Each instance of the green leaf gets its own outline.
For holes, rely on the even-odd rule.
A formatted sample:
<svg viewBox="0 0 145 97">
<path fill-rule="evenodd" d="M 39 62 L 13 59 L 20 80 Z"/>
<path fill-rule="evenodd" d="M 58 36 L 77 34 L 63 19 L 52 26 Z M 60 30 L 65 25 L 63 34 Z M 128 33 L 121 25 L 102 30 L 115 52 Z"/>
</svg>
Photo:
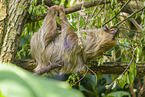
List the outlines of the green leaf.
<svg viewBox="0 0 145 97">
<path fill-rule="evenodd" d="M 129 75 L 127 73 L 127 83 L 130 84 Z"/>
<path fill-rule="evenodd" d="M 79 89 L 80 91 L 91 92 L 87 89 L 82 85 L 80 85 Z"/>
<path fill-rule="evenodd" d="M 126 83 L 124 80 L 125 76 L 124 78 L 122 75 L 117 78 L 118 80 L 117 85 L 122 88 L 123 88 Z"/>
<path fill-rule="evenodd" d="M 134 77 L 133 72 L 130 72 L 129 75 L 129 83 L 127 84 L 132 84 L 134 80 Z"/>
<path fill-rule="evenodd" d="M 118 92 L 114 92 L 107 94 L 107 97 L 121 97 L 126 96 L 131 97 L 130 93 L 129 93 L 125 91 L 116 91 Z"/>
<path fill-rule="evenodd" d="M 124 77 L 124 81 L 127 82 L 127 74 L 128 76 L 127 72 L 125 72 Z"/>
<path fill-rule="evenodd" d="M 0 88 L 1 94 L 7 97 L 67 97 L 83 97 L 83 95 L 78 91 L 71 88 L 66 82 L 58 81 L 50 79 L 46 79 L 38 76 L 35 76 L 28 72 L 12 64 L 2 64 L 1 62 L 0 67 Z"/>
<path fill-rule="evenodd" d="M 70 7 L 74 5 L 76 0 L 70 0 L 70 1 L 67 6 L 68 7 Z"/>
<path fill-rule="evenodd" d="M 132 84 L 134 80 L 135 75 L 136 77 L 136 71 L 137 73 L 136 68 L 136 63 L 132 63 L 129 70 L 129 84 Z"/>
<path fill-rule="evenodd" d="M 136 63 L 140 61 L 139 60 L 141 56 L 142 51 L 140 47 L 136 47 L 135 49 L 136 57 Z"/>
<path fill-rule="evenodd" d="M 23 5 L 20 7 L 24 10 L 25 10 L 25 6 Z"/>
<path fill-rule="evenodd" d="M 83 35 L 83 39 L 86 39 L 86 35 Z"/>
<path fill-rule="evenodd" d="M 0 92 L 0 97 L 7 97 L 3 95 L 2 94 L 0 90 Z"/>
<path fill-rule="evenodd" d="M 35 5 L 37 5 L 37 0 L 34 0 Z"/>
<path fill-rule="evenodd" d="M 68 79 L 67 80 L 68 83 L 70 83 L 70 86 L 74 85 L 80 78 L 78 74 L 77 73 L 73 73 L 75 74 L 70 75 Z M 80 86 L 80 81 L 76 84 L 79 84 Z"/>
<path fill-rule="evenodd" d="M 64 5 L 66 0 L 61 0 L 60 5 Z"/>
<path fill-rule="evenodd" d="M 101 19 L 102 19 L 100 14 L 98 17 L 98 26 L 101 26 L 102 22 Z"/>
<path fill-rule="evenodd" d="M 112 89 L 114 89 L 116 86 L 116 81 L 114 81 Z"/>
<path fill-rule="evenodd" d="M 114 0 L 111 0 L 111 7 L 114 3 Z"/>
</svg>

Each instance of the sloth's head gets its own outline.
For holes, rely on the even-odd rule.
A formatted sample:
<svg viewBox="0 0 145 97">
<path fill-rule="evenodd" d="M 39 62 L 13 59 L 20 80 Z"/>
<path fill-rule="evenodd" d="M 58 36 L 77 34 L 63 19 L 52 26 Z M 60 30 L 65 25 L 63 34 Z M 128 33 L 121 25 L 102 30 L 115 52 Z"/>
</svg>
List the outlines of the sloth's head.
<svg viewBox="0 0 145 97">
<path fill-rule="evenodd" d="M 118 35 L 119 33 L 118 29 L 110 29 L 105 26 L 101 29 L 100 28 L 97 32 L 99 33 L 96 33 L 97 37 L 96 46 L 94 50 L 96 52 L 93 56 L 93 57 L 97 57 L 108 51 L 113 48 L 116 44 L 118 39 Z"/>
</svg>

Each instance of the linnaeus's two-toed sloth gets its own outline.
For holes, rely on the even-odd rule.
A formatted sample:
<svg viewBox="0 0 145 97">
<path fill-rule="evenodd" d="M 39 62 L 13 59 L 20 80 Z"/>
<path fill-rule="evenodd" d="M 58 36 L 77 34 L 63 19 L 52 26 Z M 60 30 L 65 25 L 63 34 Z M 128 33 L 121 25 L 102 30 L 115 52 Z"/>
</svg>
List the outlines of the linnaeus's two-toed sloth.
<svg viewBox="0 0 145 97">
<path fill-rule="evenodd" d="M 36 60 L 38 64 L 36 70 L 38 70 L 47 66 L 51 63 L 58 63 L 63 65 L 60 71 L 61 72 L 69 72 L 73 73 L 79 71 L 85 70 L 84 65 L 89 60 L 91 60 L 101 55 L 107 51 L 114 47 L 117 42 L 117 39 L 118 31 L 113 29 L 109 29 L 105 26 L 104 28 L 93 30 L 85 30 L 79 31 L 79 33 L 86 32 L 87 32 L 86 39 L 81 38 L 81 36 L 79 39 L 75 31 L 72 30 L 65 14 L 63 6 L 54 6 L 50 8 L 49 7 L 48 13 L 46 16 L 42 25 L 38 32 L 33 35 L 31 39 L 31 53 L 32 55 Z M 59 14 L 61 25 L 61 31 L 57 31 L 57 26 L 56 19 Z M 79 45 L 81 41 L 82 45 Z"/>
</svg>

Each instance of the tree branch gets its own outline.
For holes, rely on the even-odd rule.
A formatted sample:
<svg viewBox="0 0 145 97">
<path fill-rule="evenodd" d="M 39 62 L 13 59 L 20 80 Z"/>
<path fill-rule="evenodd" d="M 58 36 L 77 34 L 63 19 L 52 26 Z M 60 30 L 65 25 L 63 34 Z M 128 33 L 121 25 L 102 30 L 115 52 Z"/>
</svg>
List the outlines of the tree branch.
<svg viewBox="0 0 145 97">
<path fill-rule="evenodd" d="M 96 0 L 93 2 L 87 2 L 73 6 L 74 7 L 67 8 L 65 9 L 65 13 L 68 14 L 75 12 L 80 10 L 83 4 L 83 7 L 87 8 L 96 6 L 96 5 L 100 4 L 100 5 L 105 3 L 105 2 L 104 0 Z M 32 22 L 34 22 L 44 19 L 44 17 L 45 17 L 47 13 L 44 13 L 43 16 L 37 16 L 32 19 L 29 18 L 27 21 L 27 23 Z M 109 1 L 106 2 L 107 3 L 109 3 Z"/>
<path fill-rule="evenodd" d="M 37 66 L 35 60 L 33 59 L 15 59 L 14 64 L 26 70 L 33 72 L 33 71 L 36 67 Z"/>
<path fill-rule="evenodd" d="M 50 65 L 44 68 L 43 68 L 37 72 L 33 74 L 36 75 L 41 75 L 48 72 L 57 68 L 61 67 L 63 66 L 57 63 L 53 63 L 55 64 L 50 64 Z"/>
<path fill-rule="evenodd" d="M 54 5 L 54 2 L 52 0 L 37 0 L 37 5 L 42 4 L 42 1 L 43 1 L 44 4 L 48 6 L 49 6 L 49 7 Z"/>
<path fill-rule="evenodd" d="M 91 70 L 97 74 L 118 74 L 116 75 L 123 74 L 121 73 L 125 70 L 129 63 L 115 62 L 107 62 L 102 64 L 104 65 L 102 66 L 98 66 L 93 64 L 90 68 Z M 15 64 L 20 67 L 29 71 L 33 71 L 34 68 L 35 70 L 36 64 L 34 59 L 16 59 L 14 63 Z M 137 71 L 137 75 L 141 77 L 144 75 L 145 75 L 145 63 L 137 63 L 137 69 L 136 67 Z M 58 64 L 55 64 L 57 65 L 53 67 L 50 66 L 50 64 L 47 68 L 46 66 L 47 69 L 50 68 L 50 67 L 54 69 L 58 67 L 57 66 L 59 67 L 62 67 Z M 89 71 L 89 73 L 93 73 L 91 72 Z M 51 68 L 49 71 L 52 70 Z"/>
<path fill-rule="evenodd" d="M 86 8 L 93 7 L 99 4 L 99 5 L 104 4 L 105 4 L 105 1 L 103 0 L 96 0 L 93 2 L 87 2 L 73 6 L 74 7 L 66 8 L 65 10 L 66 14 L 72 13 L 80 10 L 82 6 L 82 5 Z M 27 23 L 34 22 L 44 19 L 44 17 L 45 17 L 47 13 L 44 13 L 43 16 L 37 16 L 33 17 L 33 19 L 28 18 Z M 133 13 L 133 9 L 128 5 L 124 7 L 121 11 L 125 12 L 130 14 Z M 44 0 L 44 2 L 47 6 L 52 6 L 54 4 L 52 2 L 52 5 L 51 4 L 51 3 L 48 3 L 47 5 L 47 1 L 52 1 L 50 0 Z M 38 4 L 41 4 L 42 3 L 41 0 L 39 0 Z M 122 0 L 119 0 L 119 1 L 123 3 Z M 106 3 L 110 3 L 108 0 Z"/>
<path fill-rule="evenodd" d="M 99 4 L 102 5 L 100 4 L 105 4 L 105 0 L 104 2 L 104 0 L 96 0 L 93 2 L 87 2 L 73 6 L 74 7 L 66 8 L 65 11 L 66 15 L 67 14 L 75 12 L 80 10 L 83 4 L 83 7 L 88 8 L 93 7 Z M 109 3 L 109 1 L 106 2 L 107 3 Z"/>
<path fill-rule="evenodd" d="M 137 13 L 144 9 L 145 9 L 145 7 L 142 8 L 136 11 L 131 14 L 125 19 L 119 22 L 113 26 L 111 28 L 115 27 L 119 25 L 123 22 L 130 18 Z"/>
</svg>

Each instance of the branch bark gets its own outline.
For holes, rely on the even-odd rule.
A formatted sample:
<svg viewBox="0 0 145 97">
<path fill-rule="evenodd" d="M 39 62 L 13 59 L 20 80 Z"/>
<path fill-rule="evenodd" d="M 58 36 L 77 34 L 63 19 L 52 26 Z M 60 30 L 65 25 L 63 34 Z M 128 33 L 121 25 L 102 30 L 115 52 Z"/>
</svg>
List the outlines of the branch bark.
<svg viewBox="0 0 145 97">
<path fill-rule="evenodd" d="M 51 0 L 43 0 L 43 3 L 48 6 L 53 6 L 54 4 L 55 3 Z M 37 0 L 37 5 L 42 4 L 42 0 Z"/>
<path fill-rule="evenodd" d="M 27 14 L 30 1 L 31 0 L 6 0 L 6 15 L 7 13 L 4 23 L 3 30 L 2 34 L 0 33 L 2 36 L 0 37 L 2 40 L 0 42 L 1 42 L 0 49 L 1 47 L 0 56 L 0 62 L 13 62 L 14 60 L 15 55 L 17 50 L 19 41 L 26 22 L 28 17 L 28 14 Z M 23 9 L 22 7 L 23 4 Z"/>
<path fill-rule="evenodd" d="M 73 6 L 74 7 L 66 8 L 65 10 L 66 14 L 69 14 L 80 10 L 83 4 L 83 7 L 88 8 L 93 7 L 99 4 L 99 5 L 107 3 L 111 3 L 108 1 L 105 2 L 104 0 L 96 0 L 93 2 L 87 2 Z M 47 13 L 44 13 L 43 16 L 39 16 L 33 17 L 33 19 L 28 18 L 27 23 L 34 22 L 44 19 L 44 17 L 45 17 Z M 130 14 L 134 12 L 132 8 L 128 5 L 126 6 L 122 9 L 122 11 Z M 122 0 L 120 0 L 118 1 L 123 3 Z M 48 0 L 44 0 L 46 1 Z M 39 4 L 41 4 L 40 2 Z M 47 4 L 46 2 L 45 4 Z"/>
<path fill-rule="evenodd" d="M 80 10 L 83 4 L 83 7 L 88 8 L 93 7 L 99 4 L 99 5 L 107 3 L 109 3 L 109 1 L 100 0 L 96 0 L 93 2 L 88 2 L 76 5 L 72 7 L 68 8 L 65 9 L 65 13 L 68 14 L 75 12 Z"/>
<path fill-rule="evenodd" d="M 44 68 L 43 68 L 37 72 L 33 74 L 36 75 L 41 75 L 48 72 L 57 68 L 62 67 L 62 65 L 55 63 L 54 64 L 50 64 L 50 65 Z"/>
<path fill-rule="evenodd" d="M 36 64 L 35 60 L 33 59 L 24 59 L 26 60 L 20 59 L 15 59 L 14 64 L 24 69 L 29 71 L 34 72 L 33 70 L 35 69 L 37 65 Z"/>
<path fill-rule="evenodd" d="M 115 62 L 107 62 L 102 65 L 104 66 L 100 66 L 92 65 L 90 68 L 91 70 L 97 74 L 115 74 L 119 75 L 120 74 L 125 70 L 129 63 Z M 34 68 L 35 70 L 36 64 L 34 59 L 16 59 L 14 63 L 15 64 L 20 67 L 29 71 L 33 71 Z M 141 76 L 145 75 L 145 63 L 137 63 L 137 69 L 136 67 L 137 71 L 137 75 L 140 77 L 143 77 Z M 93 73 L 91 72 L 89 71 L 89 73 Z M 61 67 L 60 64 L 59 67 Z"/>
<path fill-rule="evenodd" d="M 105 2 L 104 0 L 96 0 L 93 2 L 89 1 L 91 2 L 87 2 L 80 4 L 76 5 L 72 7 L 68 8 L 65 9 L 65 13 L 68 14 L 75 12 L 80 10 L 83 4 L 83 7 L 87 8 L 97 6 L 95 5 L 101 4 L 99 5 L 104 4 L 106 3 Z M 27 21 L 27 23 L 34 22 L 44 19 L 44 17 L 45 17 L 47 13 L 43 13 L 45 14 L 42 16 L 37 16 L 32 19 L 29 18 Z M 109 3 L 109 1 L 106 2 L 107 3 Z"/>
</svg>

